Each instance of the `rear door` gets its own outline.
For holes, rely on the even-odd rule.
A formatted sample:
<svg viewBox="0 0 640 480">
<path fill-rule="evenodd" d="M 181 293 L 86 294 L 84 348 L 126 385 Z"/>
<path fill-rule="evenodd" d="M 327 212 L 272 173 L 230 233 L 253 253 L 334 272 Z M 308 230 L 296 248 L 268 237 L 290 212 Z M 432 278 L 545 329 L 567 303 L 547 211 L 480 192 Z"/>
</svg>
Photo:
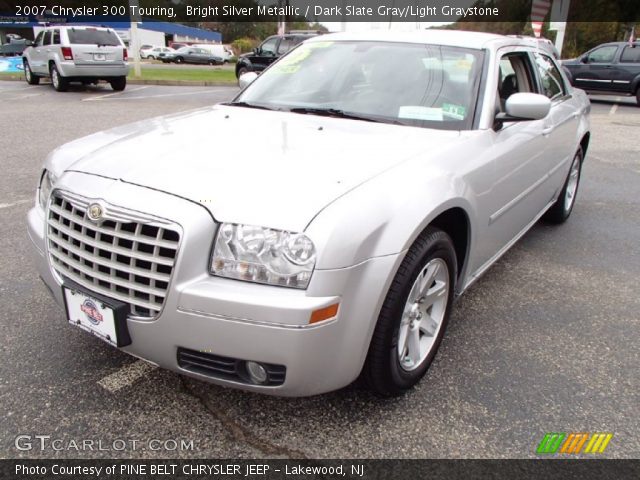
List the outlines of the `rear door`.
<svg viewBox="0 0 640 480">
<path fill-rule="evenodd" d="M 122 65 L 124 62 L 124 46 L 118 36 L 113 30 L 104 28 L 79 27 L 73 27 L 66 30 L 67 40 L 68 44 L 72 49 L 74 61 L 76 65 L 97 66 L 103 66 Z"/>
<path fill-rule="evenodd" d="M 614 65 L 615 75 L 613 79 L 613 87 L 615 91 L 619 91 L 622 93 L 634 93 L 632 90 L 634 79 L 640 76 L 640 45 L 633 46 L 625 45 L 622 49 L 619 59 Z"/>
<path fill-rule="evenodd" d="M 574 156 L 578 126 L 579 110 L 575 100 L 570 93 L 559 68 L 551 57 L 538 51 L 534 56 L 537 69 L 540 92 L 551 100 L 551 110 L 544 120 L 543 135 L 548 140 L 547 153 L 541 160 L 546 166 L 548 180 L 540 187 L 549 202 L 562 186 L 569 170 L 570 163 Z"/>
<path fill-rule="evenodd" d="M 48 32 L 45 30 L 39 32 L 34 42 L 34 44 L 29 55 L 29 61 L 32 72 L 40 74 L 48 74 L 45 58 L 46 57 L 44 41 L 45 41 L 45 36 Z"/>
</svg>

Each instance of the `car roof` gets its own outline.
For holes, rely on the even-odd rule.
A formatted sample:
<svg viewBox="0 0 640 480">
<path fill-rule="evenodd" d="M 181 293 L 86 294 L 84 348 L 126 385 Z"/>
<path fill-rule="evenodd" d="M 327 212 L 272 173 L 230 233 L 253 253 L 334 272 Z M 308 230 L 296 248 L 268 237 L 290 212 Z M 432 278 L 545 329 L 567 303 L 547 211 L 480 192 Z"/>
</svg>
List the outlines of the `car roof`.
<svg viewBox="0 0 640 480">
<path fill-rule="evenodd" d="M 344 32 L 322 35 L 311 38 L 306 42 L 349 41 L 384 41 L 391 42 L 432 44 L 475 49 L 496 49 L 500 47 L 512 45 L 517 46 L 532 47 L 531 40 L 521 38 L 481 32 L 430 29 L 426 30 L 410 32 L 378 31 L 374 30 L 369 32 L 355 33 Z"/>
</svg>

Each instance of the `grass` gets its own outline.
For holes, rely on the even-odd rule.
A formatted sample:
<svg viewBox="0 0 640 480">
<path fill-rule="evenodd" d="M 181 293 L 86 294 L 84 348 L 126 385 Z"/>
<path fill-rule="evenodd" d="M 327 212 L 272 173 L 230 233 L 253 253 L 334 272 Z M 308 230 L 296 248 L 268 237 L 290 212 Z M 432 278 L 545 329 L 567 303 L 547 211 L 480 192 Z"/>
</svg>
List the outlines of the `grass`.
<svg viewBox="0 0 640 480">
<path fill-rule="evenodd" d="M 153 81 L 157 80 L 172 81 L 213 82 L 234 85 L 237 83 L 234 70 L 230 69 L 199 69 L 184 67 L 179 68 L 155 69 L 148 68 L 142 69 L 140 77 L 135 77 L 132 69 L 128 78 L 132 80 L 149 80 Z"/>
<path fill-rule="evenodd" d="M 0 72 L 0 79 L 11 79 L 16 78 L 23 79 L 24 77 L 22 73 L 2 72 Z"/>
<path fill-rule="evenodd" d="M 134 77 L 133 67 L 127 79 L 132 80 L 167 81 L 190 82 L 209 82 L 217 84 L 237 85 L 237 80 L 233 69 L 221 69 L 217 68 L 205 69 L 200 69 L 185 67 L 179 68 L 153 69 L 142 69 L 142 75 L 139 77 Z M 19 79 L 24 79 L 23 73 L 14 73 L 0 72 L 0 80 Z"/>
</svg>

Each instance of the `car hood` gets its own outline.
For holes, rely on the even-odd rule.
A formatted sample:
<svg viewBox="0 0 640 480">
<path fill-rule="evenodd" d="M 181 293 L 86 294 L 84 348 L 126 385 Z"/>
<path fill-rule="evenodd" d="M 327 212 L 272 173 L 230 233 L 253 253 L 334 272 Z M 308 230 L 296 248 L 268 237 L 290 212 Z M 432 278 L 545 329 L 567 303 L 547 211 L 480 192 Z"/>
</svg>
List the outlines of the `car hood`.
<svg viewBox="0 0 640 480">
<path fill-rule="evenodd" d="M 52 154 L 47 165 L 57 175 L 69 170 L 106 177 L 162 191 L 201 203 L 219 221 L 254 224 L 301 232 L 325 206 L 364 182 L 419 154 L 428 157 L 436 155 L 459 137 L 459 133 L 360 121 L 217 105 L 206 109 L 143 121 L 95 134 L 63 146 Z"/>
</svg>

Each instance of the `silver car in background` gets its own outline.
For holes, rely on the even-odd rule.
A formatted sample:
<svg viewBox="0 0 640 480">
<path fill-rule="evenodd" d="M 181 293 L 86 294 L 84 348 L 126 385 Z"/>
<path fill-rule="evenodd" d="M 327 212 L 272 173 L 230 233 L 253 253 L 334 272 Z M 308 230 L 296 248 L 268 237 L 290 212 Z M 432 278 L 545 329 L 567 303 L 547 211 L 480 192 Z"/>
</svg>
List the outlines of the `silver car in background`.
<svg viewBox="0 0 640 480">
<path fill-rule="evenodd" d="M 244 89 L 232 102 L 136 123 L 93 134 L 57 149 L 45 160 L 35 205 L 28 215 L 28 229 L 40 274 L 71 323 L 135 356 L 180 373 L 219 384 L 282 396 L 311 395 L 338 389 L 362 377 L 375 392 L 390 397 L 413 387 L 425 374 L 441 343 L 455 296 L 460 295 L 541 217 L 552 223 L 564 223 L 573 209 L 590 136 L 589 102 L 583 91 L 572 88 L 551 54 L 522 39 L 471 32 L 429 31 L 412 33 L 334 34 L 309 39 L 261 73 L 241 76 Z M 241 148 L 249 131 L 255 149 Z M 223 140 L 212 150 L 212 136 Z"/>
<path fill-rule="evenodd" d="M 34 44 L 22 53 L 26 82 L 31 85 L 38 85 L 41 77 L 50 77 L 54 88 L 58 91 L 66 91 L 71 82 L 96 83 L 101 80 L 108 81 L 114 90 L 121 91 L 126 88 L 126 80 L 129 70 L 127 49 L 115 31 L 109 28 L 84 26 L 58 26 L 44 28 L 37 35 Z"/>
</svg>

